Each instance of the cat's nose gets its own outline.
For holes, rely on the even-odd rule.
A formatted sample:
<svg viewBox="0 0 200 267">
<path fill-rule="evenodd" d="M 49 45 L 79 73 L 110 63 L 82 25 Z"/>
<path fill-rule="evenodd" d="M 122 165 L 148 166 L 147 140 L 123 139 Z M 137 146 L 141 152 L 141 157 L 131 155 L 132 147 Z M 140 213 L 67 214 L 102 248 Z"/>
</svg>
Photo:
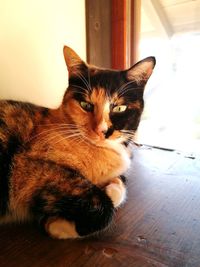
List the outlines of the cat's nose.
<svg viewBox="0 0 200 267">
<path fill-rule="evenodd" d="M 108 130 L 108 126 L 106 122 L 104 121 L 103 121 L 96 127 L 96 131 L 97 133 L 100 137 L 105 136 Z"/>
</svg>

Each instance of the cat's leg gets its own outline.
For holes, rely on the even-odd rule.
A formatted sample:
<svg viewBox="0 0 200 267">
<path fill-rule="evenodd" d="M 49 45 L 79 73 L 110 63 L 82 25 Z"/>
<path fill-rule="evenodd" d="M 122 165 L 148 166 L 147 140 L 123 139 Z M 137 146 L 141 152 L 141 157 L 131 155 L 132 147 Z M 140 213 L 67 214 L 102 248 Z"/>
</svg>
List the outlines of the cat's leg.
<svg viewBox="0 0 200 267">
<path fill-rule="evenodd" d="M 32 204 L 32 210 L 36 219 L 40 220 L 46 231 L 49 235 L 55 238 L 62 239 L 82 237 L 102 230 L 108 226 L 112 219 L 114 211 L 114 206 L 112 200 L 107 194 L 105 188 L 102 189 L 94 185 L 89 181 L 83 178 L 78 177 L 78 182 L 74 188 L 70 193 L 63 191 L 49 185 L 39 191 L 34 197 Z M 75 183 L 76 178 L 73 178 Z"/>
<path fill-rule="evenodd" d="M 88 203 L 89 211 L 86 207 L 85 213 L 84 210 L 81 216 L 81 213 L 78 221 L 69 221 L 63 218 L 59 217 L 49 217 L 44 224 L 46 232 L 51 236 L 58 239 L 77 238 L 83 236 L 86 234 L 90 234 L 94 232 L 99 231 L 106 227 L 109 223 L 111 219 L 114 210 L 110 202 L 107 198 L 108 195 L 112 203 L 115 208 L 120 206 L 126 199 L 126 179 L 123 175 L 118 178 L 114 178 L 104 189 L 100 194 L 96 193 L 100 190 L 95 187 L 95 191 L 93 195 L 93 200 L 88 199 L 87 205 Z M 105 192 L 107 196 L 104 195 L 104 191 Z M 83 199 L 80 201 L 87 201 Z"/>
<path fill-rule="evenodd" d="M 111 199 L 115 208 L 119 207 L 119 206 L 125 202 L 127 193 L 126 186 L 126 179 L 124 176 L 120 176 L 120 177 L 115 178 L 111 180 L 111 181 L 105 188 L 106 193 Z"/>
<path fill-rule="evenodd" d="M 79 180 L 77 191 L 75 195 L 74 194 L 66 195 L 60 192 L 57 192 L 56 187 L 46 186 L 48 187 L 42 189 L 35 197 L 34 209 L 38 215 L 37 216 L 43 217 L 42 223 L 47 233 L 53 238 L 62 239 L 83 237 L 94 233 L 104 229 L 109 225 L 112 219 L 115 207 L 117 207 L 125 200 L 126 192 L 123 177 L 113 179 L 111 183 L 103 188 L 100 188 L 83 179 Z M 84 188 L 84 193 L 78 194 L 77 193 L 83 187 L 88 187 L 88 189 Z"/>
<path fill-rule="evenodd" d="M 44 224 L 45 231 L 52 237 L 58 239 L 65 239 L 80 238 L 80 236 L 77 231 L 76 228 L 76 226 L 74 222 L 71 222 L 65 219 L 57 217 L 49 217 Z"/>
</svg>

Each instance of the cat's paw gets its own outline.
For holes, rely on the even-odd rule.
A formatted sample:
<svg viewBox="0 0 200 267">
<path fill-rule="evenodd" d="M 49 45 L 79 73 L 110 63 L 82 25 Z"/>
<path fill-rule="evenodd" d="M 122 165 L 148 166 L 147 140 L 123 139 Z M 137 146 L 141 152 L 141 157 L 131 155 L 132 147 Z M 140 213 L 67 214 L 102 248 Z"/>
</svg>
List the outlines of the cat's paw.
<svg viewBox="0 0 200 267">
<path fill-rule="evenodd" d="M 52 237 L 58 239 L 67 239 L 78 238 L 79 236 L 77 232 L 76 233 L 75 224 L 73 223 L 61 218 L 50 217 L 46 222 L 45 225 L 45 229 L 48 234 Z"/>
<path fill-rule="evenodd" d="M 124 184 L 120 178 L 115 178 L 111 181 L 112 182 L 105 187 L 106 193 L 111 199 L 115 208 L 120 206 L 124 201 L 125 203 L 126 197 L 126 189 Z"/>
</svg>

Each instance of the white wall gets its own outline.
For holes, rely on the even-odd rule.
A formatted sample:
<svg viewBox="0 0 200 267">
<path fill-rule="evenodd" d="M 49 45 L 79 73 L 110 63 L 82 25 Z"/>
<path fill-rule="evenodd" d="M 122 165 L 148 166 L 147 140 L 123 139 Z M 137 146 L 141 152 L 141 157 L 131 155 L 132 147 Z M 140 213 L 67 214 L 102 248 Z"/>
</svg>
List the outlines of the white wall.
<svg viewBox="0 0 200 267">
<path fill-rule="evenodd" d="M 71 46 L 84 60 L 86 55 L 85 18 L 85 0 L 0 0 L 0 98 L 23 100 L 50 107 L 55 107 L 59 105 L 67 85 L 67 72 L 64 61 L 62 51 L 64 44 Z"/>
</svg>

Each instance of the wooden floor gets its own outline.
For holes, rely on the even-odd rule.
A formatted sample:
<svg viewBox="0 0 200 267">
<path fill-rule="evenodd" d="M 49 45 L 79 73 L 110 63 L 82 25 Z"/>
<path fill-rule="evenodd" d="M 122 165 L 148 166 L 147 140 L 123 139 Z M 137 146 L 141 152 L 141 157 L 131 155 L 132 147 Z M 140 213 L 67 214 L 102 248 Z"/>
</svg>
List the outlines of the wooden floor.
<svg viewBox="0 0 200 267">
<path fill-rule="evenodd" d="M 111 267 L 109 266 L 120 267 L 168 266 L 179 267 L 200 267 L 200 158 L 196 158 L 181 154 L 174 151 L 165 151 L 144 147 L 136 149 L 135 155 L 132 166 L 128 173 L 129 182 L 128 187 L 128 199 L 125 205 L 117 211 L 112 227 L 109 230 L 97 237 L 93 237 L 84 240 L 62 241 L 53 240 L 39 231 L 36 227 L 31 225 L 9 226 L 0 226 L 0 267 L 65 267 Z"/>
</svg>

